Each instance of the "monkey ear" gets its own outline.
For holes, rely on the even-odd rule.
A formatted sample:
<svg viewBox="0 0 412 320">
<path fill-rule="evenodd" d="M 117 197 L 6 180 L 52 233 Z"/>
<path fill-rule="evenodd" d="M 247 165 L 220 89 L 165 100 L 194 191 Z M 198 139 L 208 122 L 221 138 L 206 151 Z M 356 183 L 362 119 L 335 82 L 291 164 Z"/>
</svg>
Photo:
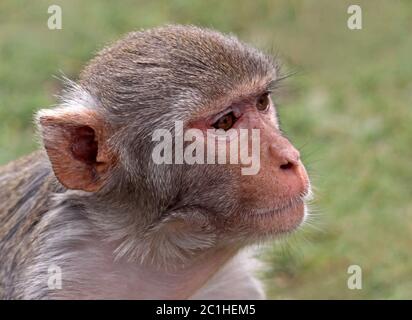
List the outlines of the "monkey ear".
<svg viewBox="0 0 412 320">
<path fill-rule="evenodd" d="M 108 133 L 109 129 L 101 117 L 94 111 L 84 107 L 71 108 L 60 108 L 40 111 L 37 116 L 37 121 L 40 131 L 45 149 L 51 162 L 54 173 L 60 183 L 69 189 L 80 190 L 91 192 L 96 192 L 102 187 L 114 162 L 113 157 L 109 150 L 107 143 Z"/>
</svg>

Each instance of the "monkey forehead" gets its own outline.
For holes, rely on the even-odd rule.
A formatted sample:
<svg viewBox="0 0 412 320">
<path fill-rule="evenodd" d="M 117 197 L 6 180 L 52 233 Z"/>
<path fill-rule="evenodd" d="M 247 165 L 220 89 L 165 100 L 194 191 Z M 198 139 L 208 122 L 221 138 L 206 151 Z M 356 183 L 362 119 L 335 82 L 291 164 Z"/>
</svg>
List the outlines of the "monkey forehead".
<svg viewBox="0 0 412 320">
<path fill-rule="evenodd" d="M 115 100 L 119 102 L 127 102 L 134 98 L 137 102 L 158 101 L 160 98 L 182 96 L 182 92 L 188 91 L 204 99 L 216 99 L 236 90 L 249 91 L 251 92 L 261 90 L 262 83 L 272 83 L 276 78 L 278 65 L 273 58 L 242 42 L 232 35 L 225 35 L 213 30 L 190 26 L 169 25 L 168 26 L 131 33 L 111 46 L 104 49 L 90 63 L 81 74 L 79 82 L 102 100 Z"/>
</svg>

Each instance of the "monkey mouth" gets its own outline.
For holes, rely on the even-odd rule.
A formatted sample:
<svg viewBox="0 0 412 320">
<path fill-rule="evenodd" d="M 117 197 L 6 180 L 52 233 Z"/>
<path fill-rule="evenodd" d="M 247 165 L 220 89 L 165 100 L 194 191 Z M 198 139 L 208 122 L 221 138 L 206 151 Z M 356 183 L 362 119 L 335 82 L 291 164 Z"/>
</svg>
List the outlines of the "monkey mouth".
<svg viewBox="0 0 412 320">
<path fill-rule="evenodd" d="M 287 200 L 285 203 L 279 206 L 272 208 L 261 208 L 255 209 L 253 213 L 252 214 L 256 216 L 267 215 L 280 215 L 286 213 L 295 207 L 300 205 L 300 204 L 304 203 L 304 199 L 300 197 L 299 198 Z"/>
<path fill-rule="evenodd" d="M 270 233 L 271 234 L 281 234 L 290 232 L 297 228 L 304 222 L 307 212 L 306 197 L 302 196 L 301 196 L 287 200 L 279 206 L 279 205 L 273 208 L 259 208 L 253 210 L 246 215 L 246 219 L 255 230 L 264 234 Z"/>
</svg>

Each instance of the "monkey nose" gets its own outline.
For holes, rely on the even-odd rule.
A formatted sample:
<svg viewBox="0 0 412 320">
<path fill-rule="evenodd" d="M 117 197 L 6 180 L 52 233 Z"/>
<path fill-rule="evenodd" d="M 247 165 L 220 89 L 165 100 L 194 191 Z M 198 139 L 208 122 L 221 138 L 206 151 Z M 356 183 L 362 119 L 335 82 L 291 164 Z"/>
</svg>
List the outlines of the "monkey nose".
<svg viewBox="0 0 412 320">
<path fill-rule="evenodd" d="M 272 144 L 271 146 L 270 144 L 270 151 L 272 155 L 276 160 L 277 164 L 281 170 L 288 170 L 296 168 L 299 164 L 300 160 L 300 154 L 298 150 L 296 149 L 291 145 L 286 147 L 280 148 L 276 144 Z"/>
</svg>

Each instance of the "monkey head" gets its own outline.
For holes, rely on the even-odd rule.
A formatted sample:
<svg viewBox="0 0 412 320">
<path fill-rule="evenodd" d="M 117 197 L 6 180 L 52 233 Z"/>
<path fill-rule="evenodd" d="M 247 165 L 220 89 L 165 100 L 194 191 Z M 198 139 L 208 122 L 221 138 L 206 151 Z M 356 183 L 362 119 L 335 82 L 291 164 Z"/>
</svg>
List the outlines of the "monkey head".
<svg viewBox="0 0 412 320">
<path fill-rule="evenodd" d="M 117 253 L 137 258 L 183 259 L 203 250 L 227 246 L 240 247 L 260 240 L 290 232 L 303 222 L 306 212 L 305 200 L 310 190 L 310 183 L 298 152 L 281 132 L 275 106 L 270 95 L 280 79 L 278 64 L 274 59 L 230 36 L 223 35 L 215 31 L 189 26 L 166 26 L 149 30 L 130 33 L 126 37 L 101 51 L 84 69 L 77 83 L 69 83 L 61 104 L 57 108 L 39 111 L 38 122 L 45 149 L 56 177 L 72 197 L 83 203 L 84 209 L 103 236 L 118 242 Z M 244 174 L 242 163 L 210 161 L 191 163 L 182 160 L 177 151 L 178 138 L 189 130 L 203 136 L 224 136 L 223 147 L 228 159 L 230 150 L 241 151 L 241 143 L 246 143 L 246 154 L 254 153 L 260 167 L 252 174 Z M 170 131 L 172 138 L 171 148 L 164 148 L 162 155 L 172 152 L 171 163 L 155 163 L 153 153 L 159 142 L 152 135 L 157 130 Z M 211 152 L 210 137 L 197 142 L 195 154 L 205 147 L 204 157 Z M 229 147 L 236 137 L 240 147 Z M 175 129 L 178 122 L 182 124 L 182 131 Z M 251 144 L 257 140 L 258 148 L 252 149 Z M 184 139 L 183 144 L 187 147 L 190 141 Z M 241 132 L 246 133 L 245 139 L 241 139 Z M 258 132 L 254 140 L 252 131 Z"/>
</svg>

